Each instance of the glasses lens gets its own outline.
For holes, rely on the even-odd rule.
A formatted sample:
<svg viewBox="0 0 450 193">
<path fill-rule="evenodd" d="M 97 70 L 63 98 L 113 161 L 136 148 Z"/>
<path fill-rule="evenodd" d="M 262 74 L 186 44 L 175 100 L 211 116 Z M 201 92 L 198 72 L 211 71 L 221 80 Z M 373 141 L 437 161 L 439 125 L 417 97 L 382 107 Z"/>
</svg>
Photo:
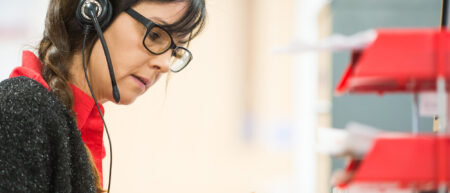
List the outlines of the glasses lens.
<svg viewBox="0 0 450 193">
<path fill-rule="evenodd" d="M 192 56 L 190 52 L 186 49 L 181 47 L 178 47 L 178 48 L 174 50 L 174 53 L 171 58 L 171 65 L 170 67 L 171 71 L 175 72 L 179 72 L 180 71 L 192 60 Z"/>
<path fill-rule="evenodd" d="M 147 35 L 144 42 L 146 47 L 151 51 L 155 53 L 156 54 L 160 54 L 164 52 L 169 48 L 171 44 L 171 40 L 170 36 L 166 31 L 161 28 L 156 26 L 151 29 Z"/>
</svg>

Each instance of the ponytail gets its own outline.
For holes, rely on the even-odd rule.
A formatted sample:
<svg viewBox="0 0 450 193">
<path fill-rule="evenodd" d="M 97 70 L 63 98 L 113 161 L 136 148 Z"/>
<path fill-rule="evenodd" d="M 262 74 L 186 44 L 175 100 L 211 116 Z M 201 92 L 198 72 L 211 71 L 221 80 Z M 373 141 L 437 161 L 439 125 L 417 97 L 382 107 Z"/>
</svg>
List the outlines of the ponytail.
<svg viewBox="0 0 450 193">
<path fill-rule="evenodd" d="M 74 15 L 70 10 L 76 10 L 77 1 L 51 0 L 48 9 L 46 17 L 44 35 L 38 46 L 38 55 L 39 59 L 43 65 L 42 71 L 42 75 L 44 79 L 48 84 L 51 89 L 65 106 L 76 122 L 76 117 L 73 108 L 74 99 L 69 80 L 70 76 L 69 70 L 71 66 L 70 63 L 77 49 L 81 43 L 81 38 L 68 36 L 70 34 L 78 34 L 73 32 L 81 29 L 74 19 L 70 19 Z M 97 193 L 106 192 L 101 186 L 99 175 L 91 154 L 86 145 L 85 145 L 95 182 Z M 95 37 L 90 37 L 88 52 L 89 54 L 93 46 Z"/>
</svg>

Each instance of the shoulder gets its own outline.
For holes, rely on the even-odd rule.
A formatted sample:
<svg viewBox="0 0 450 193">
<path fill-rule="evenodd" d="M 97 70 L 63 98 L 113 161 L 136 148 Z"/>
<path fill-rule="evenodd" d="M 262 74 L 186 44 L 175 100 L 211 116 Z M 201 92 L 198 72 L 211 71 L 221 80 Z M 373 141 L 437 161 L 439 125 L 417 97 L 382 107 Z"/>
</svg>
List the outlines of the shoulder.
<svg viewBox="0 0 450 193">
<path fill-rule="evenodd" d="M 20 129 L 34 128 L 35 129 L 41 127 L 46 130 L 51 129 L 51 128 L 45 126 L 49 124 L 54 125 L 56 123 L 63 124 L 67 124 L 71 119 L 70 113 L 66 109 L 64 105 L 57 99 L 58 98 L 42 85 L 35 80 L 25 77 L 14 77 L 0 82 L 0 122 L 5 128 L 8 125 L 16 127 Z M 30 126 L 32 127 L 23 127 L 26 125 Z"/>
<path fill-rule="evenodd" d="M 33 98 L 37 95 L 38 96 L 43 95 L 41 94 L 47 95 L 51 94 L 45 87 L 36 81 L 30 78 L 22 76 L 11 78 L 1 81 L 0 84 L 0 96 L 2 99 L 7 98 L 13 97 L 18 98 Z"/>
<path fill-rule="evenodd" d="M 38 82 L 32 79 L 25 77 L 14 77 L 0 82 L 0 128 L 4 128 L 10 126 L 22 130 L 37 130 L 42 129 L 46 130 L 51 129 L 45 125 L 58 122 L 61 123 L 67 123 L 68 118 L 70 121 L 70 115 L 62 103 L 58 100 L 56 96 Z"/>
<path fill-rule="evenodd" d="M 25 114 L 26 113 L 32 113 L 45 112 L 49 107 L 59 109 L 63 109 L 64 106 L 59 102 L 55 95 L 38 82 L 30 78 L 25 77 L 21 76 L 22 77 L 16 77 L 4 80 L 5 81 L 0 82 L 0 112 L 5 112 L 12 111 L 16 113 L 25 113 L 22 111 L 26 110 Z"/>
</svg>

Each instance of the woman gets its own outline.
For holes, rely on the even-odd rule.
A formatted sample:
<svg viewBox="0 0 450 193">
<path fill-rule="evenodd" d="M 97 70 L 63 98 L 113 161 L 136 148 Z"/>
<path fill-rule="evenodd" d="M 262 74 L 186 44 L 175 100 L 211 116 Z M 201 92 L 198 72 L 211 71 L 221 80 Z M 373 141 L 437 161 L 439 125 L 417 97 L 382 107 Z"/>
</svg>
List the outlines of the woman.
<svg viewBox="0 0 450 193">
<path fill-rule="evenodd" d="M 120 104 L 129 104 L 145 92 L 165 73 L 181 71 L 190 61 L 193 55 L 183 45 L 188 44 L 203 28 L 206 13 L 204 0 L 110 0 L 110 18 L 99 20 L 109 51 L 114 77 L 112 78 L 101 40 L 93 27 L 87 27 L 78 17 L 81 5 L 86 3 L 95 8 L 93 12 L 87 12 L 88 8 L 81 9 L 86 13 L 99 14 L 104 10 L 94 6 L 109 2 L 105 0 L 50 0 L 46 18 L 44 36 L 37 49 L 38 57 L 29 51 L 24 51 L 22 66 L 15 69 L 11 74 L 10 78 L 0 83 L 0 192 L 102 192 L 102 160 L 105 155 L 103 143 L 103 122 L 99 113 L 104 111 L 101 104 L 111 101 Z M 113 94 L 112 79 L 115 79 L 120 95 L 120 102 Z M 100 103 L 98 107 L 95 103 L 95 98 Z"/>
</svg>

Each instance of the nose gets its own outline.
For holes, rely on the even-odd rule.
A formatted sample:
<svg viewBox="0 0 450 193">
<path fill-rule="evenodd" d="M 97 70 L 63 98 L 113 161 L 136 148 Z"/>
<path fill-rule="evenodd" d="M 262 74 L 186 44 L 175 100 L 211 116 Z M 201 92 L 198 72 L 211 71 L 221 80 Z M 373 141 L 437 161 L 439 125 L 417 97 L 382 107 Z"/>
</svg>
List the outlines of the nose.
<svg viewBox="0 0 450 193">
<path fill-rule="evenodd" d="M 172 51 L 173 50 L 169 50 L 164 53 L 160 55 L 153 55 L 151 62 L 150 61 L 151 68 L 158 70 L 162 73 L 167 73 L 170 69 L 170 62 Z"/>
</svg>

